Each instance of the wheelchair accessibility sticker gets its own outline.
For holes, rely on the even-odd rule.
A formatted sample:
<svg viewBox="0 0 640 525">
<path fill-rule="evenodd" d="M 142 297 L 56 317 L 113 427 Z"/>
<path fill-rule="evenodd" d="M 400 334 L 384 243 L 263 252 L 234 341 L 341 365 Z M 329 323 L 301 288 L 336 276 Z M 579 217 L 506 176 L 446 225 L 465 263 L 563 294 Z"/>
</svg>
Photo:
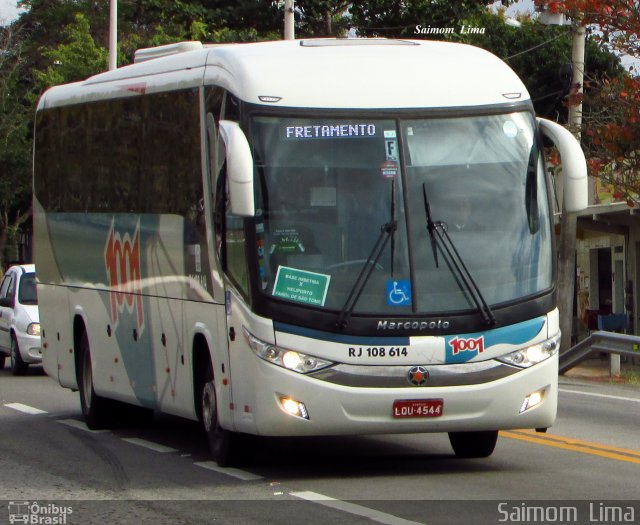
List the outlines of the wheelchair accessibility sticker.
<svg viewBox="0 0 640 525">
<path fill-rule="evenodd" d="M 386 302 L 388 306 L 404 306 L 411 305 L 411 287 L 410 280 L 388 280 L 386 284 Z"/>
</svg>

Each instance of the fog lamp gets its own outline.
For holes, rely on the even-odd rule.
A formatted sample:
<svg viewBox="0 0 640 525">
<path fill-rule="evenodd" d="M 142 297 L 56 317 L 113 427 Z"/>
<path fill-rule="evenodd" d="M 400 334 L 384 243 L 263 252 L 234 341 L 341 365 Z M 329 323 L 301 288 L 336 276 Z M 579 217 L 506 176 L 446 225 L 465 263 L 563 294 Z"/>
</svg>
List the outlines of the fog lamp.
<svg viewBox="0 0 640 525">
<path fill-rule="evenodd" d="M 532 408 L 541 404 L 544 398 L 545 392 L 546 389 L 541 389 L 534 392 L 525 397 L 522 404 L 520 410 L 520 414 Z"/>
<path fill-rule="evenodd" d="M 285 413 L 308 420 L 309 416 L 305 405 L 301 402 L 286 396 L 280 396 L 279 401 L 282 409 Z"/>
</svg>

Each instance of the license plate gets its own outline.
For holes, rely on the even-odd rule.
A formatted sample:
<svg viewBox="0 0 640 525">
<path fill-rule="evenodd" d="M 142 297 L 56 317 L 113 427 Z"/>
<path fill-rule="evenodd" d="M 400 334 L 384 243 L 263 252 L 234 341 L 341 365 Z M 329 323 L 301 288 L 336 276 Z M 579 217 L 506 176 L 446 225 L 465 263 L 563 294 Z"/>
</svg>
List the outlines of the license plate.
<svg viewBox="0 0 640 525">
<path fill-rule="evenodd" d="M 443 399 L 427 399 L 425 400 L 396 400 L 393 404 L 393 418 L 416 418 L 439 417 L 443 414 Z"/>
</svg>

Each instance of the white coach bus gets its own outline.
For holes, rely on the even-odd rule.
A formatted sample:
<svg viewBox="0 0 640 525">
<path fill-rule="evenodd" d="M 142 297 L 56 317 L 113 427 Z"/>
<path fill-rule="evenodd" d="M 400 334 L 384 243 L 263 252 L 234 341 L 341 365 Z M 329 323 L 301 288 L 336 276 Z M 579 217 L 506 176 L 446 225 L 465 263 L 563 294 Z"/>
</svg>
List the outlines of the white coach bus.
<svg viewBox="0 0 640 525">
<path fill-rule="evenodd" d="M 563 159 L 565 208 L 573 212 L 586 206 L 586 165 L 579 143 L 562 126 L 535 117 L 526 87 L 506 64 L 486 51 L 465 45 L 427 41 L 323 39 L 212 46 L 191 42 L 138 51 L 135 64 L 47 90 L 37 109 L 34 163 L 35 243 L 45 371 L 65 387 L 79 390 L 83 414 L 90 429 L 108 426 L 128 404 L 147 414 L 156 410 L 203 422 L 214 458 L 223 466 L 248 451 L 241 435 L 286 436 L 448 432 L 455 455 L 482 458 L 493 452 L 499 429 L 550 427 L 556 416 L 559 330 L 551 191 L 542 155 L 543 134 L 555 143 Z"/>
</svg>

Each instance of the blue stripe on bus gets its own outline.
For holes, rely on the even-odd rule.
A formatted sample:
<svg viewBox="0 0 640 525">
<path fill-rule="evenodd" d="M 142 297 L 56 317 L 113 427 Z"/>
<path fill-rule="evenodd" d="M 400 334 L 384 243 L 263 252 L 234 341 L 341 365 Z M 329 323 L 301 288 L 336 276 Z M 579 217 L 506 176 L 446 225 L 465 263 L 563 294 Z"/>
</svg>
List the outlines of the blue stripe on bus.
<svg viewBox="0 0 640 525">
<path fill-rule="evenodd" d="M 408 346 L 411 339 L 407 336 L 376 337 L 364 336 L 357 336 L 321 331 L 280 322 L 274 322 L 274 328 L 277 332 L 281 332 L 331 342 L 347 344 L 370 345 L 381 345 Z"/>
<path fill-rule="evenodd" d="M 512 325 L 492 330 L 474 333 L 453 335 L 445 336 L 445 363 L 464 363 L 478 356 L 479 352 L 486 350 L 496 345 L 501 344 L 522 345 L 534 339 L 544 327 L 546 318 L 543 316 Z M 467 348 L 461 351 L 456 351 L 453 346 L 456 340 L 461 341 Z"/>
</svg>

